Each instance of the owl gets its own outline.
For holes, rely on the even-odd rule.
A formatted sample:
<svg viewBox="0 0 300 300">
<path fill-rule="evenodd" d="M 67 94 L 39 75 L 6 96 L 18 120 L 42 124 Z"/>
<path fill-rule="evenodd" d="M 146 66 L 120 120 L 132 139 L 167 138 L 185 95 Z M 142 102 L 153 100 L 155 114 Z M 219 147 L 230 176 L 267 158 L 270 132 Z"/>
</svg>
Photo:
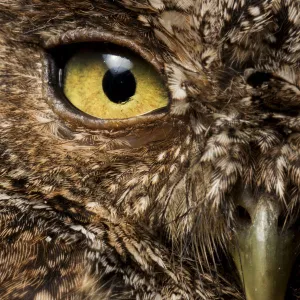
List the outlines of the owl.
<svg viewBox="0 0 300 300">
<path fill-rule="evenodd" d="M 0 299 L 47 300 L 73 299 L 77 300 L 207 300 L 211 299 L 258 300 L 300 300 L 300 263 L 298 258 L 300 242 L 300 2 L 296 0 L 22 0 L 2 0 L 0 6 Z"/>
</svg>

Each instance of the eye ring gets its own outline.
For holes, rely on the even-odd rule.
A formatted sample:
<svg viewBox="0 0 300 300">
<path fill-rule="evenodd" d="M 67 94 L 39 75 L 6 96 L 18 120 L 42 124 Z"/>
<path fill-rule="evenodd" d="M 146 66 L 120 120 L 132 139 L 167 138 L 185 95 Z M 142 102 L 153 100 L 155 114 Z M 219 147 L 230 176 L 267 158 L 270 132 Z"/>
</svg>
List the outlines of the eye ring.
<svg viewBox="0 0 300 300">
<path fill-rule="evenodd" d="M 107 129 L 120 128 L 131 126 L 143 126 L 147 123 L 152 123 L 156 120 L 161 119 L 166 120 L 168 116 L 170 101 L 166 107 L 158 109 L 146 114 L 125 119 L 99 119 L 83 112 L 72 105 L 61 90 L 56 89 L 57 82 L 62 82 L 57 73 L 56 63 L 53 57 L 52 52 L 55 48 L 71 44 L 77 44 L 86 42 L 97 43 L 109 43 L 121 46 L 128 49 L 142 57 L 147 62 L 160 74 L 162 74 L 162 63 L 148 51 L 146 51 L 139 45 L 123 37 L 116 37 L 106 33 L 100 33 L 93 30 L 87 32 L 87 30 L 78 29 L 78 30 L 68 32 L 45 42 L 46 52 L 44 59 L 44 82 L 46 82 L 44 93 L 46 97 L 46 100 L 53 110 L 59 117 L 76 127 L 83 126 L 92 129 Z M 170 100 L 170 95 L 168 91 L 168 97 Z"/>
</svg>

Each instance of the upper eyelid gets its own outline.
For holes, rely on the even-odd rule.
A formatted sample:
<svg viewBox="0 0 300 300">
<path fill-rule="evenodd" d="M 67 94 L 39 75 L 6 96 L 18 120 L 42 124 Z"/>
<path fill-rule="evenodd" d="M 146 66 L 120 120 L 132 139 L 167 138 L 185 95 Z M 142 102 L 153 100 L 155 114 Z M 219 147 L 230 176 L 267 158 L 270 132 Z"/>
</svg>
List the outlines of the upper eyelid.
<svg viewBox="0 0 300 300">
<path fill-rule="evenodd" d="M 54 36 L 45 41 L 44 41 L 43 45 L 46 50 L 60 46 L 74 43 L 93 42 L 93 43 L 98 42 L 110 43 L 125 47 L 131 50 L 139 55 L 143 58 L 149 63 L 161 74 L 164 67 L 162 59 L 158 56 L 154 55 L 151 51 L 147 50 L 147 45 L 143 45 L 135 42 L 134 41 L 123 36 L 113 35 L 112 33 L 103 31 L 102 32 L 98 31 L 93 28 L 85 28 L 83 29 L 78 29 L 70 30 L 62 34 Z"/>
</svg>

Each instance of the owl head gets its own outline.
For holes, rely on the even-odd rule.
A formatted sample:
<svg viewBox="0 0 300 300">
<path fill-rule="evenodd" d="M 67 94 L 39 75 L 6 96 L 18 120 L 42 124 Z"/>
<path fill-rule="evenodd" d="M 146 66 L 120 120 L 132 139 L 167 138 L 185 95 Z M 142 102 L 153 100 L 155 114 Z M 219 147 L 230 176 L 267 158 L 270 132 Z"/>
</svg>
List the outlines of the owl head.
<svg viewBox="0 0 300 300">
<path fill-rule="evenodd" d="M 268 300 L 300 297 L 298 277 L 300 185 L 300 71 L 300 3 L 295 0 L 212 0 L 134 0 L 18 1 L 6 0 L 0 6 L 0 117 L 0 188 L 11 195 L 20 195 L 35 207 L 41 203 L 76 226 L 95 229 L 100 224 L 122 224 L 122 230 L 113 234 L 131 243 L 123 247 L 132 254 L 132 245 L 148 254 L 134 262 L 146 270 L 151 257 L 167 273 L 177 274 L 181 279 L 171 284 L 165 282 L 166 299 L 231 299 Z M 154 279 L 160 271 L 152 268 L 147 276 Z M 185 290 L 176 298 L 174 285 L 179 290 Z"/>
</svg>

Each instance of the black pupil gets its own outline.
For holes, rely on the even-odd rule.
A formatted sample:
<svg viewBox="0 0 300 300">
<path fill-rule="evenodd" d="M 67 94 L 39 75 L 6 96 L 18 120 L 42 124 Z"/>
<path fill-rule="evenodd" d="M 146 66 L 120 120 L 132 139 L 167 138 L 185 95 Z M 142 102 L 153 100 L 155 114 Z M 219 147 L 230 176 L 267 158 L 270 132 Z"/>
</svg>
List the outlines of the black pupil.
<svg viewBox="0 0 300 300">
<path fill-rule="evenodd" d="M 110 101 L 118 104 L 126 102 L 135 94 L 136 88 L 136 81 L 134 76 L 130 70 L 118 67 L 120 68 L 112 68 L 106 72 L 103 78 L 102 84 L 103 90 Z"/>
</svg>

